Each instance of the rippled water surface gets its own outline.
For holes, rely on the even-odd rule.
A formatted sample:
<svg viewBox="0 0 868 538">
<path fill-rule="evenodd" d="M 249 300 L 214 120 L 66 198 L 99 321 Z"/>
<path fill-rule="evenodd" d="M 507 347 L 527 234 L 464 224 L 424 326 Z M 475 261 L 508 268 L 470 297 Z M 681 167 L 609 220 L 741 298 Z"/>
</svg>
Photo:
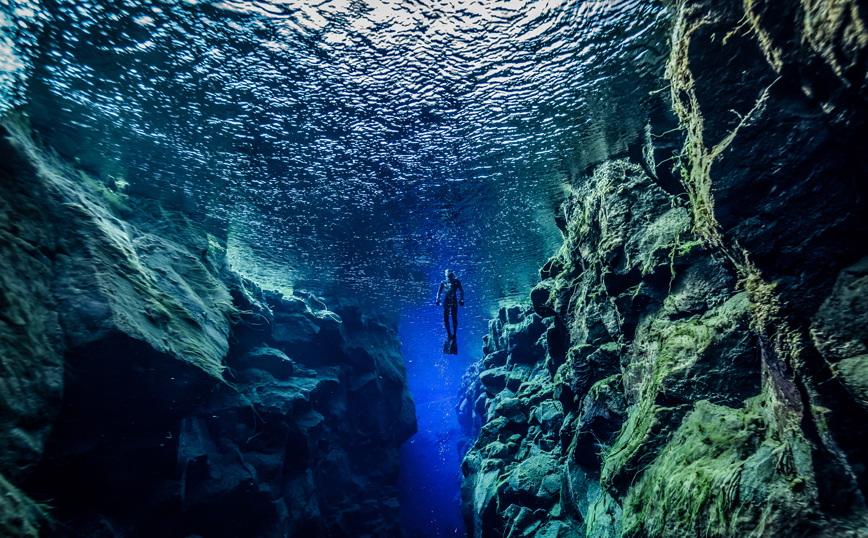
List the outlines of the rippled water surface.
<svg viewBox="0 0 868 538">
<path fill-rule="evenodd" d="M 620 151 L 642 131 L 649 109 L 659 105 L 648 92 L 662 86 L 666 12 L 656 1 L 496 0 L 164 1 L 0 0 L 0 94 L 3 108 L 24 106 L 44 141 L 108 182 L 123 179 L 136 191 L 205 215 L 212 230 L 226 235 L 235 267 L 269 286 L 358 294 L 370 303 L 391 306 L 429 296 L 447 264 L 456 269 L 475 299 L 491 306 L 508 299 L 525 297 L 539 267 L 561 242 L 552 210 L 587 166 Z"/>
</svg>

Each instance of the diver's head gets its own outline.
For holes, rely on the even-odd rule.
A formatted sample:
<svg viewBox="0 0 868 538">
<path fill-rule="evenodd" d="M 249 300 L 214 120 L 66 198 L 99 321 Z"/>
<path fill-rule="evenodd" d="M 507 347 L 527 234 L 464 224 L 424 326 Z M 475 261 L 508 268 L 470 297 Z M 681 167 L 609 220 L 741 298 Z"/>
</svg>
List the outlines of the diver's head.
<svg viewBox="0 0 868 538">
<path fill-rule="evenodd" d="M 445 272 L 446 277 L 450 279 L 450 280 L 454 278 L 454 272 L 450 269 L 446 269 Z"/>
</svg>

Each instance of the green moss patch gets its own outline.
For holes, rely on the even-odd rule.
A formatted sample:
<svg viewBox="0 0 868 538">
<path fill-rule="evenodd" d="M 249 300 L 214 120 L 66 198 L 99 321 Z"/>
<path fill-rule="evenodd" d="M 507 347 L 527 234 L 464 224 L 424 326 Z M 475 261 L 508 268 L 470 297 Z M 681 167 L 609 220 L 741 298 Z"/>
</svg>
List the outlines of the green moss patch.
<svg viewBox="0 0 868 538">
<path fill-rule="evenodd" d="M 812 504 L 813 487 L 809 448 L 796 436 L 781 436 L 780 431 L 766 421 L 762 409 L 765 395 L 748 400 L 741 410 L 715 405 L 707 401 L 698 401 L 664 449 L 627 494 L 623 503 L 624 536 L 672 537 L 724 537 L 777 536 L 787 527 L 789 518 L 802 517 Z"/>
<path fill-rule="evenodd" d="M 641 449 L 646 449 L 657 417 L 663 409 L 656 403 L 660 394 L 672 393 L 683 400 L 690 400 L 692 387 L 698 383 L 710 384 L 714 382 L 715 364 L 727 362 L 729 356 L 738 345 L 737 335 L 746 331 L 746 318 L 748 303 L 746 294 L 740 293 L 701 316 L 673 321 L 669 317 L 670 311 L 664 306 L 655 317 L 650 318 L 638 329 L 634 347 L 635 356 L 624 372 L 625 388 L 635 402 L 628 410 L 628 416 L 611 447 L 604 452 L 601 481 L 607 487 Z M 725 371 L 726 364 L 721 364 L 720 371 Z"/>
</svg>

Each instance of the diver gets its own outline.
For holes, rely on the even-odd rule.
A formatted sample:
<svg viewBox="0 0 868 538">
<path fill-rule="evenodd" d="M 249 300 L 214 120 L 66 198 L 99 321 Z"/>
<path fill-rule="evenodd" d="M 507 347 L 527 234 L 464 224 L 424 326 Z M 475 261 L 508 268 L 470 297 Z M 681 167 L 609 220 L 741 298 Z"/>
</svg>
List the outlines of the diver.
<svg viewBox="0 0 868 538">
<path fill-rule="evenodd" d="M 460 281 L 455 276 L 454 272 L 450 269 L 446 269 L 445 274 L 446 280 L 441 281 L 437 296 L 436 305 L 440 306 L 441 295 L 445 291 L 443 296 L 444 318 L 444 322 L 449 338 L 449 342 L 454 342 L 457 332 L 457 313 L 459 305 L 464 306 L 463 289 Z M 452 327 L 450 330 L 449 317 L 451 311 Z M 457 293 L 460 292 L 460 299 Z"/>
</svg>

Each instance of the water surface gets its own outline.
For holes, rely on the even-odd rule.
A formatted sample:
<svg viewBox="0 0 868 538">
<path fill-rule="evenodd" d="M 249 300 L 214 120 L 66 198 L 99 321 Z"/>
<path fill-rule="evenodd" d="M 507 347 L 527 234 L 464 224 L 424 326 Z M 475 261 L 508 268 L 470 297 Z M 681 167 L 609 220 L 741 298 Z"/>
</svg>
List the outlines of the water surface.
<svg viewBox="0 0 868 538">
<path fill-rule="evenodd" d="M 666 12 L 652 0 L 405 1 L 146 1 L 15 0 L 1 5 L 2 106 L 22 105 L 45 141 L 106 181 L 123 180 L 136 192 L 159 198 L 204 216 L 212 229 L 227 238 L 235 267 L 270 287 L 353 293 L 394 312 L 396 299 L 413 303 L 425 296 L 446 265 L 475 268 L 477 297 L 492 305 L 524 296 L 539 267 L 561 242 L 552 214 L 568 187 L 591 164 L 619 152 L 642 132 L 650 108 L 660 105 L 647 92 L 661 86 Z"/>
</svg>

